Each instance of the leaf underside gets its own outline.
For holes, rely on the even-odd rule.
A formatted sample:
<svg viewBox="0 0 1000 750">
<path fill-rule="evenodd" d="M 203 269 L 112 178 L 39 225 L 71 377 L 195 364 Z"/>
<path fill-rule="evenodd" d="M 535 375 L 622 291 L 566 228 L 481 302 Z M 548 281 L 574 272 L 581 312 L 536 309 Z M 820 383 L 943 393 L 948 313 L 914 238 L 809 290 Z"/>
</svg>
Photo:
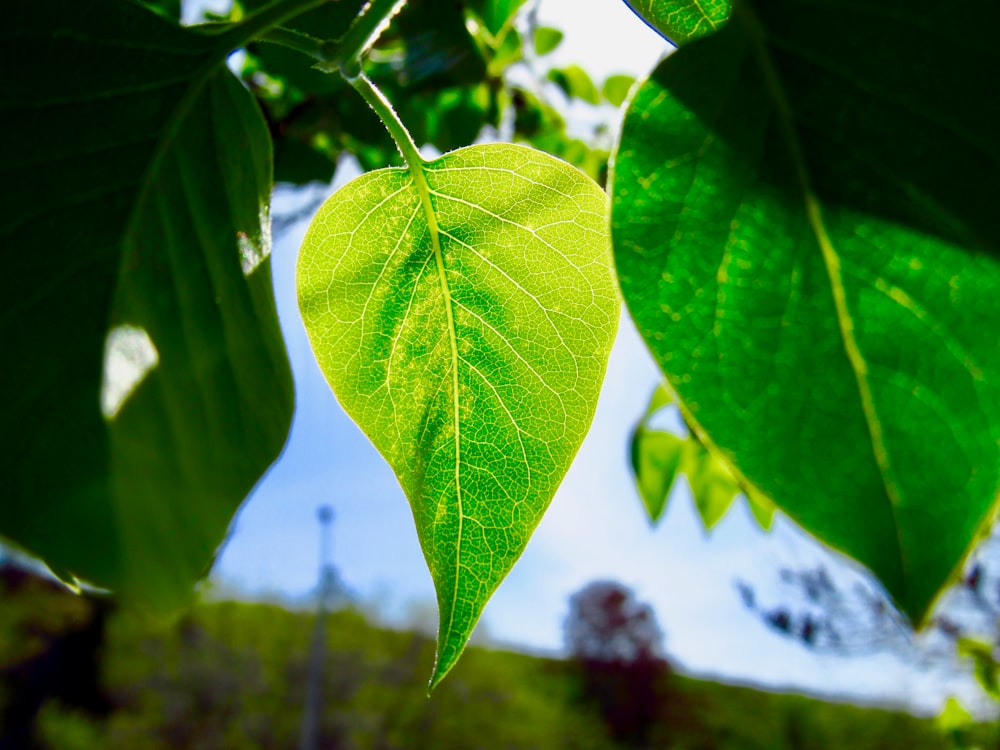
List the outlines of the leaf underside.
<svg viewBox="0 0 1000 750">
<path fill-rule="evenodd" d="M 441 620 L 438 655 L 432 684 L 436 684 L 457 660 L 489 596 L 516 561 L 565 473 L 591 421 L 617 323 L 619 304 L 610 267 L 606 196 L 597 185 L 570 166 L 543 153 L 512 144 L 462 148 L 425 165 L 427 201 L 408 170 L 388 169 L 366 174 L 338 191 L 318 212 L 303 243 L 297 272 L 300 306 L 316 357 L 338 399 L 391 465 L 410 502 L 422 548 L 436 586 Z"/>
<path fill-rule="evenodd" d="M 1000 477 L 1000 360 L 995 333 L 1000 325 L 1000 225 L 995 220 L 995 197 L 1000 194 L 1000 91 L 997 50 L 992 36 L 1000 11 L 994 2 L 968 2 L 943 14 L 939 3 L 873 0 L 847 5 L 791 0 L 740 2 L 724 30 L 682 49 L 661 63 L 630 104 L 618 152 L 613 183 L 612 232 L 620 284 L 633 318 L 692 419 L 730 459 L 745 480 L 812 533 L 871 568 L 907 614 L 920 621 L 994 508 Z"/>
<path fill-rule="evenodd" d="M 0 109 L 9 145 L 0 162 L 8 191 L 0 211 L 0 232 L 8 268 L 0 278 L 0 332 L 5 343 L 0 459 L 7 488 L 0 513 L 0 535 L 40 556 L 56 570 L 116 590 L 155 609 L 169 610 L 190 598 L 193 583 L 206 573 L 234 511 L 282 447 L 292 412 L 291 380 L 272 298 L 266 213 L 271 183 L 270 146 L 266 126 L 250 95 L 224 67 L 225 53 L 212 38 L 183 30 L 138 4 L 113 0 L 34 2 L 19 0 L 6 9 L 0 44 L 7 70 L 17 70 L 0 92 Z"/>
</svg>

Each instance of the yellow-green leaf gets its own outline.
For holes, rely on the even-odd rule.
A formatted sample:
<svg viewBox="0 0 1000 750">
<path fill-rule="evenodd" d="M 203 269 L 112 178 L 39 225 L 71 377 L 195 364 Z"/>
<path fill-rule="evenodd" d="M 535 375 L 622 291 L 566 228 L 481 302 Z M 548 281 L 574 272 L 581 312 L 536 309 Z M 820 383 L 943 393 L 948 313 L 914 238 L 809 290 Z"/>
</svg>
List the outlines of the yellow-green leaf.
<svg viewBox="0 0 1000 750">
<path fill-rule="evenodd" d="M 338 399 L 392 466 L 411 504 L 421 545 L 437 591 L 440 614 L 439 649 L 432 685 L 441 679 L 457 660 L 489 596 L 516 561 L 558 486 L 589 427 L 617 323 L 619 303 L 611 269 L 606 196 L 594 182 L 564 162 L 526 147 L 500 144 L 459 149 L 423 166 L 419 181 L 406 169 L 384 169 L 364 175 L 341 189 L 319 210 L 304 240 L 298 268 L 299 304 L 317 359 Z"/>
</svg>

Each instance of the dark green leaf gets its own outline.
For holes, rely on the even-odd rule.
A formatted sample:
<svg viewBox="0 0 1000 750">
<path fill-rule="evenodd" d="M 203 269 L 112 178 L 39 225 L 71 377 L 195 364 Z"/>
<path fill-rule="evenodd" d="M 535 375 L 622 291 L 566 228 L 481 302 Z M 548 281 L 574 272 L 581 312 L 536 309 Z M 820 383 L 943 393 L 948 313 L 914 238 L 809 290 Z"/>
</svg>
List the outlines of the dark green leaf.
<svg viewBox="0 0 1000 750">
<path fill-rule="evenodd" d="M 995 217 L 1000 190 L 1000 55 L 992 35 L 1000 19 L 1000 4 L 970 0 L 944 14 L 938 2 L 869 0 L 848 6 L 793 0 L 742 2 L 720 32 L 682 49 L 662 62 L 631 103 L 617 155 L 612 223 L 618 273 L 632 315 L 696 428 L 712 439 L 755 490 L 820 538 L 872 568 L 904 610 L 919 621 L 994 509 L 1000 482 L 1000 354 L 995 337 L 1000 325 L 1000 224 Z"/>
<path fill-rule="evenodd" d="M 385 169 L 364 175 L 338 191 L 319 211 L 303 243 L 298 269 L 299 304 L 317 359 L 338 399 L 392 466 L 412 506 L 419 538 L 437 590 L 441 616 L 434 684 L 455 664 L 489 596 L 519 557 L 588 430 L 616 327 L 619 307 L 610 265 L 604 193 L 589 179 L 562 161 L 522 146 L 499 144 L 460 149 L 424 165 L 420 182 L 406 169 Z"/>
<path fill-rule="evenodd" d="M 345 34 L 360 12 L 367 5 L 367 0 L 332 0 L 316 8 L 296 16 L 282 25 L 282 27 L 305 34 L 321 40 L 337 40 Z M 254 13 L 274 3 L 276 0 L 236 0 L 245 15 Z"/>
<path fill-rule="evenodd" d="M 481 19 L 489 33 L 495 38 L 499 38 L 500 34 L 513 20 L 516 13 L 525 2 L 525 0 L 466 0 L 467 5 Z"/>
<path fill-rule="evenodd" d="M 626 4 L 649 25 L 674 44 L 679 46 L 718 30 L 728 18 L 731 12 L 732 0 L 625 0 Z"/>
<path fill-rule="evenodd" d="M 20 0 L 8 5 L 0 40 L 5 69 L 18 71 L 0 91 L 0 107 L 9 144 L 0 163 L 8 190 L 0 213 L 0 228 L 7 266 L 0 282 L 4 311 L 0 321 L 5 350 L 0 460 L 6 484 L 0 532 L 61 569 L 165 609 L 189 597 L 192 583 L 206 572 L 235 510 L 282 447 L 292 412 L 292 385 L 271 293 L 267 210 L 271 185 L 270 146 L 266 129 L 252 98 L 221 64 L 228 50 L 215 38 L 180 29 L 131 1 Z"/>
</svg>

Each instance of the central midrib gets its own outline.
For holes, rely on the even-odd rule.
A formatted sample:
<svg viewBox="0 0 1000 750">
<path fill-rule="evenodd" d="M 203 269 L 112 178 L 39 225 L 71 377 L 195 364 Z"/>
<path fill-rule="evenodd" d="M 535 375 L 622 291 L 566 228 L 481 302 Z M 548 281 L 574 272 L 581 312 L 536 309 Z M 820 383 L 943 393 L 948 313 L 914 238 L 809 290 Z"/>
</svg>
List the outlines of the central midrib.
<svg viewBox="0 0 1000 750">
<path fill-rule="evenodd" d="M 736 4 L 734 15 L 740 18 L 761 71 L 764 82 L 776 111 L 779 125 L 787 145 L 797 181 L 802 192 L 807 219 L 820 249 L 831 286 L 831 291 L 845 353 L 854 374 L 864 417 L 872 445 L 872 449 L 893 518 L 901 576 L 905 579 L 906 558 L 896 511 L 902 502 L 890 462 L 881 423 L 867 376 L 867 365 L 854 334 L 854 323 L 847 303 L 840 258 L 826 229 L 820 204 L 813 189 L 800 143 L 793 127 L 791 109 L 766 46 L 765 35 L 753 10 L 745 2 Z"/>
<path fill-rule="evenodd" d="M 441 637 L 447 638 L 451 631 L 457 602 L 459 570 L 461 556 L 463 519 L 464 515 L 460 474 L 461 454 L 461 434 L 459 414 L 459 379 L 458 370 L 459 360 L 456 330 L 452 298 L 440 242 L 440 232 L 432 200 L 431 193 L 422 164 L 409 164 L 410 169 L 423 209 L 431 241 L 440 283 L 447 324 L 451 358 L 453 423 L 455 446 L 455 462 L 454 475 L 457 512 L 456 559 L 447 626 L 442 630 Z"/>
</svg>

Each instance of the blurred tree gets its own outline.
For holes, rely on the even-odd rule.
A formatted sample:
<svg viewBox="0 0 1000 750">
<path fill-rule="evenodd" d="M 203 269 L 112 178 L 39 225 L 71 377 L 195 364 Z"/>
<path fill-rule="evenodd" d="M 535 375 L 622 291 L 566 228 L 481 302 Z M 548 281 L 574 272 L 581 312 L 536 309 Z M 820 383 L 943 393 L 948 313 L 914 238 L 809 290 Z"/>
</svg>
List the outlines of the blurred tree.
<svg viewBox="0 0 1000 750">
<path fill-rule="evenodd" d="M 566 648 L 580 667 L 585 698 L 596 703 L 613 737 L 632 746 L 640 746 L 644 743 L 664 701 L 664 678 L 670 669 L 662 654 L 663 634 L 649 605 L 638 600 L 630 589 L 615 581 L 591 582 L 571 597 L 569 614 L 565 622 Z"/>
</svg>

